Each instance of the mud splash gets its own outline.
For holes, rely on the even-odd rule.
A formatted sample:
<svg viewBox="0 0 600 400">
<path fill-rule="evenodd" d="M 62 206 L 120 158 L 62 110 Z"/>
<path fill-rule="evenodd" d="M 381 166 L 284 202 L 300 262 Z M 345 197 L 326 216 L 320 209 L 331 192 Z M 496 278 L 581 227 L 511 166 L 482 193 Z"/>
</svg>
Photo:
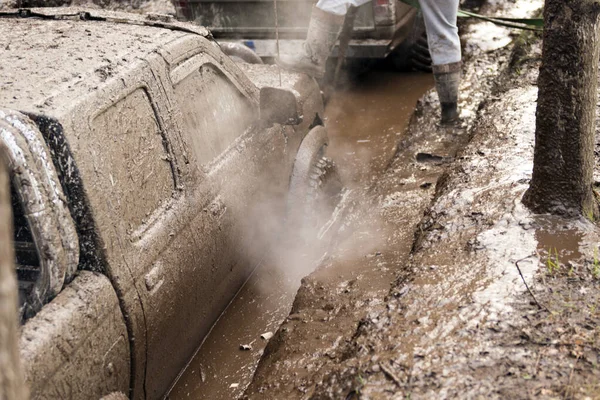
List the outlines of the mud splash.
<svg viewBox="0 0 600 400">
<path fill-rule="evenodd" d="M 196 399 L 237 398 L 242 394 L 250 382 L 268 341 L 261 338 L 264 333 L 275 333 L 281 323 L 288 315 L 303 276 L 311 271 L 327 254 L 328 249 L 324 247 L 320 254 L 300 260 L 310 266 L 301 269 L 293 268 L 286 269 L 275 260 L 268 260 L 260 266 L 234 298 L 166 397 L 172 400 L 192 398 Z M 350 188 L 346 195 L 354 196 L 372 180 L 382 173 L 394 155 L 397 142 L 405 132 L 417 101 L 433 84 L 432 76 L 423 74 L 400 74 L 374 70 L 355 85 L 334 94 L 326 108 L 325 122 L 330 140 L 328 155 L 336 161 L 345 184 Z M 365 225 L 353 240 L 344 242 L 348 259 L 354 258 L 357 247 L 363 249 L 375 240 L 369 237 L 380 235 L 372 226 Z M 349 211 L 337 212 L 327 228 L 333 233 L 338 229 L 333 225 Z M 338 289 L 343 292 L 352 290 L 353 282 L 348 281 Z M 391 275 L 380 282 L 386 289 Z M 371 279 L 363 279 L 364 284 L 373 283 Z M 362 266 L 360 257 L 353 264 Z M 305 257 L 300 250 L 298 257 Z"/>
</svg>

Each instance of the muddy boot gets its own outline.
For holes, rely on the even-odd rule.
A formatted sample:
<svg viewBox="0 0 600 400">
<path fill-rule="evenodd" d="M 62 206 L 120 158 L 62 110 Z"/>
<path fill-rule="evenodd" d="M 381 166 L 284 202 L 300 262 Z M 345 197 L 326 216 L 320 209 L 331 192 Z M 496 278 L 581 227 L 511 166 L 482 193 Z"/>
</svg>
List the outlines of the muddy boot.
<svg viewBox="0 0 600 400">
<path fill-rule="evenodd" d="M 457 122 L 459 116 L 457 103 L 458 99 L 458 89 L 461 78 L 461 72 L 462 62 L 461 62 L 432 66 L 436 88 L 441 105 L 441 125 L 451 125 Z"/>
<path fill-rule="evenodd" d="M 283 68 L 289 70 L 296 72 L 305 73 L 316 78 L 322 78 L 325 73 L 326 62 L 336 42 L 341 30 L 345 17 L 323 11 L 315 6 L 313 7 L 306 40 L 304 42 L 302 51 L 298 54 L 292 55 L 283 55 L 277 60 L 277 64 Z"/>
</svg>

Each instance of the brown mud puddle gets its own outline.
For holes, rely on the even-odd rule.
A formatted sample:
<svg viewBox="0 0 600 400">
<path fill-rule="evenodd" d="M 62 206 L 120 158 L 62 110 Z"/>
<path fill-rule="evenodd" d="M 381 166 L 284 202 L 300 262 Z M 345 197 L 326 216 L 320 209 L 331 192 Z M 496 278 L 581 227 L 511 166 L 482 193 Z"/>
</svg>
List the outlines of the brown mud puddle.
<svg viewBox="0 0 600 400">
<path fill-rule="evenodd" d="M 259 267 L 232 301 L 199 348 L 196 354 L 182 373 L 166 398 L 174 400 L 185 399 L 234 399 L 239 397 L 250 383 L 268 341 L 261 338 L 264 333 L 275 333 L 289 313 L 302 277 L 310 273 L 326 253 L 327 249 L 323 248 L 310 254 L 301 254 L 293 260 L 291 269 L 286 260 L 269 260 Z M 326 108 L 325 123 L 329 133 L 330 142 L 328 153 L 338 164 L 341 177 L 349 190 L 365 187 L 374 179 L 381 175 L 396 152 L 396 145 L 405 131 L 417 101 L 433 84 L 432 76 L 423 74 L 399 74 L 390 72 L 372 71 L 356 84 L 333 94 Z M 364 255 L 374 235 L 382 235 L 366 228 L 345 233 L 354 239 L 338 242 L 344 247 L 345 259 L 353 264 L 362 265 Z M 347 282 L 338 288 L 340 292 L 351 291 L 354 282 Z M 357 210 L 344 211 L 344 219 L 352 219 Z M 371 279 L 363 279 L 367 284 Z"/>
<path fill-rule="evenodd" d="M 382 71 L 373 71 L 351 87 L 333 94 L 327 106 L 325 115 L 330 141 L 329 155 L 337 162 L 344 183 L 350 188 L 377 178 L 388 165 L 396 150 L 397 144 L 406 130 L 418 99 L 434 85 L 432 75 L 415 73 L 409 74 L 400 74 Z"/>
<path fill-rule="evenodd" d="M 583 239 L 583 235 L 580 230 L 563 226 L 562 229 L 557 229 L 553 226 L 562 226 L 554 219 L 544 217 L 542 221 L 539 221 L 542 226 L 548 225 L 550 226 L 536 230 L 535 235 L 537 242 L 537 253 L 540 261 L 544 263 L 548 269 L 558 268 L 562 264 L 568 265 L 574 263 L 580 262 L 584 256 L 580 249 Z"/>
</svg>

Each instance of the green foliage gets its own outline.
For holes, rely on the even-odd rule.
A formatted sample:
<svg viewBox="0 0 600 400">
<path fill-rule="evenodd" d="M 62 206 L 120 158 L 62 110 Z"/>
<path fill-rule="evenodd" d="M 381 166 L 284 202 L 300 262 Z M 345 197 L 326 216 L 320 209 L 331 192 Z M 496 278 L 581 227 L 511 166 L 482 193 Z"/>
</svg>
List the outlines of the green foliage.
<svg viewBox="0 0 600 400">
<path fill-rule="evenodd" d="M 589 209 L 584 211 L 585 216 L 589 221 L 593 222 L 597 221 L 596 220 L 593 209 Z"/>
<path fill-rule="evenodd" d="M 557 249 L 555 247 L 554 249 L 550 248 L 547 256 L 546 263 L 547 269 L 549 274 L 552 275 L 560 270 L 560 263 Z"/>
</svg>

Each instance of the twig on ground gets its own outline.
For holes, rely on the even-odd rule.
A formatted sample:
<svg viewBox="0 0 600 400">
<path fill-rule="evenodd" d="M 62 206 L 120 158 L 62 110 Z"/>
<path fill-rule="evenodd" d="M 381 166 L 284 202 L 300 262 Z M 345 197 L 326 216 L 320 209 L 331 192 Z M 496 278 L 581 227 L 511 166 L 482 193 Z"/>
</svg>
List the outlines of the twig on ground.
<svg viewBox="0 0 600 400">
<path fill-rule="evenodd" d="M 381 369 L 384 373 L 386 375 L 394 381 L 398 386 L 398 387 L 402 387 L 402 384 L 400 380 L 397 375 L 393 372 L 389 366 L 388 366 L 383 362 L 379 364 Z"/>
<path fill-rule="evenodd" d="M 538 357 L 537 357 L 532 376 L 537 376 L 539 366 L 540 360 L 541 362 L 542 353 L 546 353 L 546 349 L 544 348 L 538 353 Z"/>
<path fill-rule="evenodd" d="M 579 359 L 579 356 L 578 356 L 572 366 L 571 371 L 569 375 L 569 379 L 567 385 L 565 389 L 565 400 L 569 398 L 569 394 L 570 390 L 572 393 L 574 388 L 571 387 L 571 385 L 572 379 L 575 367 Z M 574 398 L 574 395 L 572 394 L 571 398 Z"/>
<path fill-rule="evenodd" d="M 519 262 L 521 262 L 533 256 L 531 256 L 531 255 L 516 261 L 515 264 L 521 277 L 523 282 L 529 293 L 532 297 L 535 302 L 540 309 L 545 310 L 549 313 L 550 311 L 547 307 L 543 306 L 539 303 L 537 299 L 528 285 L 525 279 L 519 266 Z"/>
</svg>

